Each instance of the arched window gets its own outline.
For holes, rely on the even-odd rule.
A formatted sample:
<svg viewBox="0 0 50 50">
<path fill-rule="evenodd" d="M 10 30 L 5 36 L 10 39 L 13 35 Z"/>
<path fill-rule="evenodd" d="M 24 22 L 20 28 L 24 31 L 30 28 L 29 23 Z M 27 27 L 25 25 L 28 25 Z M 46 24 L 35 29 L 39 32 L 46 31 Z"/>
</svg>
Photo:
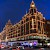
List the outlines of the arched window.
<svg viewBox="0 0 50 50">
<path fill-rule="evenodd" d="M 37 19 L 40 20 L 40 18 L 41 17 L 37 16 Z"/>
<path fill-rule="evenodd" d="M 33 17 L 34 20 L 35 18 L 35 16 L 31 16 L 30 19 L 31 21 Z"/>
<path fill-rule="evenodd" d="M 36 13 L 36 9 L 34 9 L 34 13 Z"/>
<path fill-rule="evenodd" d="M 33 16 L 34 11 L 32 8 L 30 11 L 31 16 L 32 14 Z"/>
<path fill-rule="evenodd" d="M 23 21 L 21 21 L 21 24 L 23 24 Z"/>
<path fill-rule="evenodd" d="M 35 19 L 35 16 L 30 16 L 34 19 Z"/>
<path fill-rule="evenodd" d="M 29 18 L 26 18 L 26 22 L 29 21 Z"/>
</svg>

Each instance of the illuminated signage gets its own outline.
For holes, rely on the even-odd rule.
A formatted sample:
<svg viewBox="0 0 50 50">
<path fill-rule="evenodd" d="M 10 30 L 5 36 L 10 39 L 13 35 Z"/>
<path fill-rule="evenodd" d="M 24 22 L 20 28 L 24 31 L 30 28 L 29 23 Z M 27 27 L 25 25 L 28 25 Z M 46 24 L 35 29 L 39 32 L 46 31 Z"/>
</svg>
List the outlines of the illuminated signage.
<svg viewBox="0 0 50 50">
<path fill-rule="evenodd" d="M 12 38 L 11 41 L 16 41 L 16 38 Z"/>
<path fill-rule="evenodd" d="M 33 43 L 34 46 L 37 46 L 38 45 L 38 41 L 36 40 L 34 40 Z"/>
<path fill-rule="evenodd" d="M 31 46 L 34 44 L 30 43 L 30 47 Z"/>
</svg>

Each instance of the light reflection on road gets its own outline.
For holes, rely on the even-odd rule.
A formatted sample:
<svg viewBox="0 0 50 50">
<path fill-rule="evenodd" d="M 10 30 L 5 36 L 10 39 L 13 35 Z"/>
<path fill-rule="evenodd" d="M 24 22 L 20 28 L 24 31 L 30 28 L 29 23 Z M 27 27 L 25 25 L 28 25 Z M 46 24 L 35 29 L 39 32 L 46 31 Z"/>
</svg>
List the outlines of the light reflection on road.
<svg viewBox="0 0 50 50">
<path fill-rule="evenodd" d="M 32 48 L 26 48 L 23 50 L 41 50 L 39 47 L 39 49 L 35 48 L 36 49 Z M 50 50 L 50 48 L 43 48 L 42 50 Z M 3 50 L 11 50 L 9 49 L 0 49 Z"/>
</svg>

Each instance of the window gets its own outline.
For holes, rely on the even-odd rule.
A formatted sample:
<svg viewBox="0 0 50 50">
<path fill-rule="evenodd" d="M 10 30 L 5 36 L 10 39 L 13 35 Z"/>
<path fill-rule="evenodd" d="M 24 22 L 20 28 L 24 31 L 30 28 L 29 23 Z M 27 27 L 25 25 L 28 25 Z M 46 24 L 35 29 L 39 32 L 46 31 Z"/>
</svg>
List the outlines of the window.
<svg viewBox="0 0 50 50">
<path fill-rule="evenodd" d="M 17 31 L 16 32 L 17 34 Z"/>
<path fill-rule="evenodd" d="M 17 38 L 17 33 L 16 36 Z"/>
<path fill-rule="evenodd" d="M 24 25 L 24 35 L 25 33 L 25 23 Z"/>
<path fill-rule="evenodd" d="M 29 21 L 29 18 L 26 18 L 26 22 Z"/>
<path fill-rule="evenodd" d="M 12 38 L 15 37 L 13 34 Z"/>
<path fill-rule="evenodd" d="M 12 37 L 13 36 L 9 37 L 12 38 Z"/>
<path fill-rule="evenodd" d="M 16 25 L 17 27 L 19 26 L 17 25 Z"/>
<path fill-rule="evenodd" d="M 31 8 L 30 13 L 32 16 L 34 12 L 33 13 L 33 9 L 32 10 Z"/>
<path fill-rule="evenodd" d="M 11 32 L 13 32 L 12 29 Z"/>
<path fill-rule="evenodd" d="M 38 22 L 38 30 L 41 30 L 40 26 L 40 22 Z"/>
<path fill-rule="evenodd" d="M 34 13 L 36 13 L 36 9 L 34 9 Z"/>
<path fill-rule="evenodd" d="M 40 22 L 38 22 L 38 25 L 40 25 Z"/>
<path fill-rule="evenodd" d="M 30 19 L 31 21 L 33 18 L 33 22 L 36 23 L 34 19 L 35 19 L 35 16 L 31 16 Z"/>
<path fill-rule="evenodd" d="M 26 40 L 28 40 L 28 36 L 27 35 Z M 27 43 L 26 41 L 25 43 Z"/>
<path fill-rule="evenodd" d="M 12 27 L 11 30 L 13 30 Z"/>
<path fill-rule="evenodd" d="M 30 41 L 32 38 L 33 40 L 33 36 L 29 36 Z"/>
<path fill-rule="evenodd" d="M 20 33 L 20 30 L 18 30 L 18 33 Z"/>
<path fill-rule="evenodd" d="M 20 29 L 20 27 L 17 28 Z"/>
<path fill-rule="evenodd" d="M 21 24 L 23 24 L 23 21 L 21 21 Z"/>
<path fill-rule="evenodd" d="M 29 34 L 29 23 L 30 22 L 26 23 L 26 34 Z"/>
<path fill-rule="evenodd" d="M 10 34 L 9 35 L 10 37 Z"/>
<path fill-rule="evenodd" d="M 30 30 L 30 33 L 37 33 L 36 29 L 32 30 Z"/>
<path fill-rule="evenodd" d="M 25 19 L 24 22 L 25 24 Z"/>
<path fill-rule="evenodd" d="M 30 30 L 32 27 L 32 21 L 30 21 Z"/>
<path fill-rule="evenodd" d="M 17 35 L 20 36 L 20 34 Z"/>
<path fill-rule="evenodd" d="M 46 26 L 47 25 L 43 24 L 44 29 L 46 30 Z"/>
<path fill-rule="evenodd" d="M 30 17 L 30 20 L 32 20 L 32 17 Z"/>
<path fill-rule="evenodd" d="M 24 33 L 24 29 L 22 25 L 21 27 L 21 35 L 25 34 Z"/>
<path fill-rule="evenodd" d="M 34 28 L 36 28 L 36 25 L 34 25 Z"/>
<path fill-rule="evenodd" d="M 12 34 L 11 33 L 11 35 L 12 35 Z"/>
<path fill-rule="evenodd" d="M 40 18 L 41 17 L 37 16 L 37 19 L 40 20 Z"/>
<path fill-rule="evenodd" d="M 30 16 L 34 19 L 35 19 L 35 16 Z"/>
<path fill-rule="evenodd" d="M 36 22 L 37 21 L 33 20 L 33 23 L 36 24 Z"/>
</svg>

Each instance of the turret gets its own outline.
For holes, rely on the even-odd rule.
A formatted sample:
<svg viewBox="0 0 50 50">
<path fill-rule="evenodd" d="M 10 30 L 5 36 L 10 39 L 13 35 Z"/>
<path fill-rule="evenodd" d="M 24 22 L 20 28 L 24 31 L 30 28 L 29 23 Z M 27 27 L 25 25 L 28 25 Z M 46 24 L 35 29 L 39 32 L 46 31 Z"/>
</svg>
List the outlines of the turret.
<svg viewBox="0 0 50 50">
<path fill-rule="evenodd" d="M 35 12 L 36 13 L 37 10 L 34 2 L 33 1 L 33 0 L 32 1 L 30 5 L 30 11 L 29 11 L 32 16 Z"/>
</svg>

